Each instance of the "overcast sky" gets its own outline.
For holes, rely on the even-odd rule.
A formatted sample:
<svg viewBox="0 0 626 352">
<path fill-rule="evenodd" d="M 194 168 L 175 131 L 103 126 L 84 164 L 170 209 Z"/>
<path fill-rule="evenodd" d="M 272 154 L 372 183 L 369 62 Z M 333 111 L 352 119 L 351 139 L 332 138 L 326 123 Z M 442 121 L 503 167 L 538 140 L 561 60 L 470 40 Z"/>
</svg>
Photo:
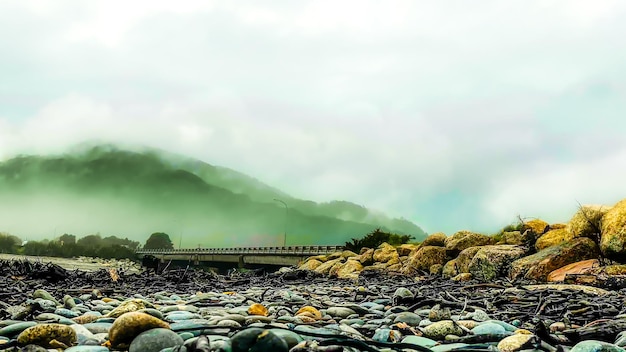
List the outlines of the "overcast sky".
<svg viewBox="0 0 626 352">
<path fill-rule="evenodd" d="M 461 230 L 492 231 L 521 217 L 541 217 L 552 222 L 568 221 L 578 202 L 612 204 L 626 196 L 626 1 L 581 0 L 295 1 L 25 1 L 0 1 L 0 159 L 19 153 L 56 153 L 83 141 L 123 142 L 162 148 L 242 171 L 298 197 L 321 201 L 344 199 L 414 221 L 428 232 Z"/>
</svg>

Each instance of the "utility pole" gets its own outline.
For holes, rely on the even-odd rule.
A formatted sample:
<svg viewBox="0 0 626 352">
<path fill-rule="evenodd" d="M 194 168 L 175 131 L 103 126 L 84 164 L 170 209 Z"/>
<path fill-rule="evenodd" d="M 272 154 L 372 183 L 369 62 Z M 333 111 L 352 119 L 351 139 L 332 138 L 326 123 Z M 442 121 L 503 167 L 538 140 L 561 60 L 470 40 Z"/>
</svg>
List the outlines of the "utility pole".
<svg viewBox="0 0 626 352">
<path fill-rule="evenodd" d="M 287 204 L 283 201 L 279 199 L 274 198 L 273 200 L 279 202 L 283 204 L 285 208 L 285 217 L 284 232 L 283 247 L 286 247 L 287 241 L 287 226 L 288 222 L 289 208 Z"/>
</svg>

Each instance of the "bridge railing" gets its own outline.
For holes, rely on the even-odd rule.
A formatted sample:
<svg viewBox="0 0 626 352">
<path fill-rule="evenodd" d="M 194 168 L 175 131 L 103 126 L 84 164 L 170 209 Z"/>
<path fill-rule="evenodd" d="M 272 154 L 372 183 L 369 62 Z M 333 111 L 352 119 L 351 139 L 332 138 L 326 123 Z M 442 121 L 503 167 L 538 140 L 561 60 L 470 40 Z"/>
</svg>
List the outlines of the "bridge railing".
<svg viewBox="0 0 626 352">
<path fill-rule="evenodd" d="M 240 247 L 218 248 L 197 248 L 175 249 L 140 249 L 136 251 L 137 254 L 164 255 L 186 254 L 195 255 L 283 255 L 296 255 L 309 256 L 327 254 L 345 250 L 343 246 L 289 246 L 287 247 Z"/>
</svg>

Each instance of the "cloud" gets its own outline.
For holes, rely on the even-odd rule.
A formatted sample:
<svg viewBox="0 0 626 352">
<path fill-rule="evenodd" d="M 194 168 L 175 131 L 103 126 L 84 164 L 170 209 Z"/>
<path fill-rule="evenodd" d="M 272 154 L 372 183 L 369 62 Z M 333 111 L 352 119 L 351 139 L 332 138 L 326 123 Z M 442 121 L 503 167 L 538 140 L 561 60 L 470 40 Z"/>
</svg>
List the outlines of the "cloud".
<svg viewBox="0 0 626 352">
<path fill-rule="evenodd" d="M 562 221 L 574 198 L 582 202 L 614 203 L 620 185 L 617 170 L 603 172 L 602 187 L 587 180 L 597 171 L 617 164 L 626 145 L 622 137 L 626 127 L 621 116 L 626 107 L 623 34 L 625 25 L 620 20 L 626 9 L 620 1 L 519 1 L 503 2 L 484 0 L 469 4 L 450 0 L 435 3 L 396 1 L 392 4 L 372 1 L 273 3 L 188 2 L 172 5 L 170 1 L 132 2 L 46 3 L 29 1 L 0 5 L 0 37 L 5 45 L 0 64 L 0 155 L 5 158 L 20 152 L 43 153 L 59 152 L 86 139 L 147 145 L 175 151 L 248 173 L 295 196 L 316 200 L 346 199 L 414 220 L 428 231 L 470 229 L 487 232 L 514 220 L 515 214 L 543 216 L 550 221 Z M 548 195 L 544 202 L 537 202 L 534 191 Z"/>
</svg>

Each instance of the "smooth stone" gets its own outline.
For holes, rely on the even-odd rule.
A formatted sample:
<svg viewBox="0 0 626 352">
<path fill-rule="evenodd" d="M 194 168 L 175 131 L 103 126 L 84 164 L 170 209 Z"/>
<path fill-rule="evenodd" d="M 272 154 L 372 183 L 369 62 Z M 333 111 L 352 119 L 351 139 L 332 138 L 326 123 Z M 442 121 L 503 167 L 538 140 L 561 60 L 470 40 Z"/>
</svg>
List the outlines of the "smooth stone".
<svg viewBox="0 0 626 352">
<path fill-rule="evenodd" d="M 103 333 L 108 333 L 111 328 L 113 324 L 111 323 L 99 323 L 93 322 L 95 323 L 89 323 L 81 325 L 84 327 L 89 331 L 94 334 Z"/>
<path fill-rule="evenodd" d="M 50 301 L 54 302 L 55 306 L 60 304 L 58 302 L 50 293 L 42 289 L 36 289 L 33 294 L 33 298 L 39 298 Z"/>
<path fill-rule="evenodd" d="M 170 324 L 170 329 L 174 331 L 199 330 L 209 328 L 214 325 L 207 320 L 190 320 L 188 321 L 182 321 Z"/>
<path fill-rule="evenodd" d="M 163 328 L 168 329 L 171 327 L 165 322 L 146 313 L 133 311 L 120 315 L 114 322 L 109 331 L 109 339 L 111 343 L 111 347 L 114 349 L 127 344 L 131 343 L 134 338 L 143 332 L 155 328 Z"/>
<path fill-rule="evenodd" d="M 586 340 L 578 343 L 569 351 L 572 352 L 625 352 L 626 350 L 620 347 L 610 343 L 601 341 L 593 340 Z"/>
<path fill-rule="evenodd" d="M 235 314 L 245 316 L 249 315 L 248 314 L 248 307 L 236 307 L 228 310 L 227 309 L 227 313 L 231 314 Z"/>
<path fill-rule="evenodd" d="M 622 331 L 616 336 L 615 345 L 619 346 L 620 347 L 626 347 L 626 331 Z"/>
<path fill-rule="evenodd" d="M 139 312 L 142 312 L 153 316 L 159 319 L 163 320 L 164 318 L 164 316 L 162 312 L 156 309 L 152 308 L 143 308 L 145 309 L 140 309 Z"/>
<path fill-rule="evenodd" d="M 199 314 L 188 312 L 179 311 L 171 313 L 170 313 L 165 316 L 165 320 L 167 321 L 174 322 L 184 320 L 197 319 L 201 319 L 201 317 Z"/>
<path fill-rule="evenodd" d="M 457 349 L 462 349 L 462 348 L 470 346 L 470 344 L 462 343 L 451 343 L 449 344 L 442 344 L 431 347 L 430 346 L 431 351 L 436 352 L 448 352 Z"/>
<path fill-rule="evenodd" d="M 265 330 L 260 328 L 250 328 L 238 332 L 231 337 L 232 352 L 264 351 L 281 352 L 288 352 L 289 348 L 286 341 L 269 330 Z"/>
<path fill-rule="evenodd" d="M 497 348 L 502 352 L 511 352 L 518 351 L 522 349 L 533 339 L 534 335 L 526 334 L 514 334 L 514 335 L 506 337 L 497 344 Z"/>
<path fill-rule="evenodd" d="M 340 324 L 351 325 L 356 325 L 361 326 L 366 323 L 365 322 L 363 319 L 344 319 L 339 322 Z"/>
<path fill-rule="evenodd" d="M 405 337 L 401 340 L 401 343 L 406 343 L 413 344 L 425 347 L 429 347 L 429 348 L 437 345 L 438 343 L 437 341 L 427 338 L 419 336 L 410 335 Z"/>
<path fill-rule="evenodd" d="M 353 309 L 344 307 L 331 307 L 326 310 L 326 313 L 334 317 L 346 318 L 351 315 L 356 313 Z"/>
<path fill-rule="evenodd" d="M 414 298 L 414 294 L 408 289 L 404 287 L 400 287 L 396 289 L 393 295 L 394 298 L 406 299 L 410 299 Z"/>
<path fill-rule="evenodd" d="M 483 323 L 471 329 L 472 332 L 477 335 L 493 334 L 494 335 L 498 334 L 502 334 L 506 332 L 506 329 L 502 326 L 498 324 L 494 323 Z"/>
<path fill-rule="evenodd" d="M 53 313 L 66 318 L 74 318 L 79 316 L 80 314 L 81 313 L 64 308 L 57 308 Z"/>
<path fill-rule="evenodd" d="M 294 329 L 294 331 L 299 332 L 307 333 L 308 332 L 324 335 L 335 335 L 338 333 L 335 331 L 322 327 L 315 327 L 307 325 L 297 325 Z"/>
<path fill-rule="evenodd" d="M 64 350 L 64 352 L 109 352 L 108 348 L 103 346 L 87 345 L 83 345 L 79 346 L 73 346 Z"/>
<path fill-rule="evenodd" d="M 183 345 L 184 341 L 178 334 L 169 329 L 163 328 L 155 328 L 142 332 L 133 339 L 128 350 L 130 352 L 158 352 L 165 348 Z"/>
<path fill-rule="evenodd" d="M 396 323 L 402 322 L 414 327 L 414 326 L 418 326 L 421 320 L 422 320 L 420 316 L 414 313 L 410 312 L 400 312 L 402 313 L 398 313 L 396 317 L 394 318 L 393 322 Z"/>
<path fill-rule="evenodd" d="M 159 309 L 163 313 L 168 313 L 176 311 L 185 312 L 197 313 L 199 312 L 199 308 L 192 305 L 175 305 L 171 306 L 166 306 Z"/>
<path fill-rule="evenodd" d="M 394 343 L 399 341 L 403 338 L 400 332 L 386 328 L 381 328 L 376 330 L 372 338 L 374 341 L 383 342 L 390 342 Z"/>
<path fill-rule="evenodd" d="M 33 344 L 29 344 L 19 349 L 20 352 L 48 352 L 50 351 L 40 346 Z M 53 350 L 51 351 L 55 351 L 57 350 Z"/>
<path fill-rule="evenodd" d="M 294 346 L 303 341 L 304 341 L 304 338 L 298 334 L 292 331 L 283 329 L 270 329 L 270 331 L 284 340 L 287 344 L 289 349 L 293 348 Z"/>
<path fill-rule="evenodd" d="M 73 325 L 68 325 L 76 332 L 77 338 L 77 342 L 80 346 L 81 345 L 87 340 L 91 338 L 93 338 L 93 333 L 87 329 L 87 328 L 82 325 L 78 324 L 71 324 Z"/>
<path fill-rule="evenodd" d="M 53 313 L 41 313 L 35 317 L 36 322 L 37 321 L 43 322 L 56 323 L 66 325 L 71 325 L 77 323 L 73 320 Z"/>
<path fill-rule="evenodd" d="M 38 324 L 35 322 L 21 322 L 19 323 L 12 324 L 1 329 L 0 330 L 0 336 L 13 337 L 17 336 L 18 335 L 23 331 L 26 329 L 36 325 Z"/>
<path fill-rule="evenodd" d="M 62 300 L 63 300 L 63 304 L 65 308 L 70 309 L 75 307 L 77 303 L 74 299 L 74 298 L 68 295 L 65 295 Z"/>
<path fill-rule="evenodd" d="M 483 322 L 484 323 L 494 323 L 499 325 L 505 328 L 506 331 L 510 332 L 514 332 L 518 330 L 520 328 L 516 326 L 502 321 L 496 320 L 488 320 Z"/>
<path fill-rule="evenodd" d="M 48 347 L 53 348 L 56 346 L 51 346 L 50 343 L 53 339 L 68 346 L 72 346 L 77 340 L 76 332 L 70 326 L 59 324 L 38 324 L 38 325 L 27 328 L 18 335 L 17 340 L 19 345 L 23 346 L 33 344 L 48 348 Z"/>
<path fill-rule="evenodd" d="M 190 332 L 183 332 L 178 334 L 182 339 L 186 341 L 187 340 L 194 337 L 194 334 Z"/>
<path fill-rule="evenodd" d="M 430 325 L 426 326 L 423 330 L 424 336 L 430 338 L 437 340 L 441 340 L 445 338 L 446 335 L 459 335 L 459 336 L 463 334 L 463 330 L 451 320 L 445 320 L 441 321 L 435 322 Z"/>
<path fill-rule="evenodd" d="M 102 317 L 104 318 L 99 318 L 94 321 L 94 323 L 114 323 L 116 319 L 117 318 Z"/>
</svg>

